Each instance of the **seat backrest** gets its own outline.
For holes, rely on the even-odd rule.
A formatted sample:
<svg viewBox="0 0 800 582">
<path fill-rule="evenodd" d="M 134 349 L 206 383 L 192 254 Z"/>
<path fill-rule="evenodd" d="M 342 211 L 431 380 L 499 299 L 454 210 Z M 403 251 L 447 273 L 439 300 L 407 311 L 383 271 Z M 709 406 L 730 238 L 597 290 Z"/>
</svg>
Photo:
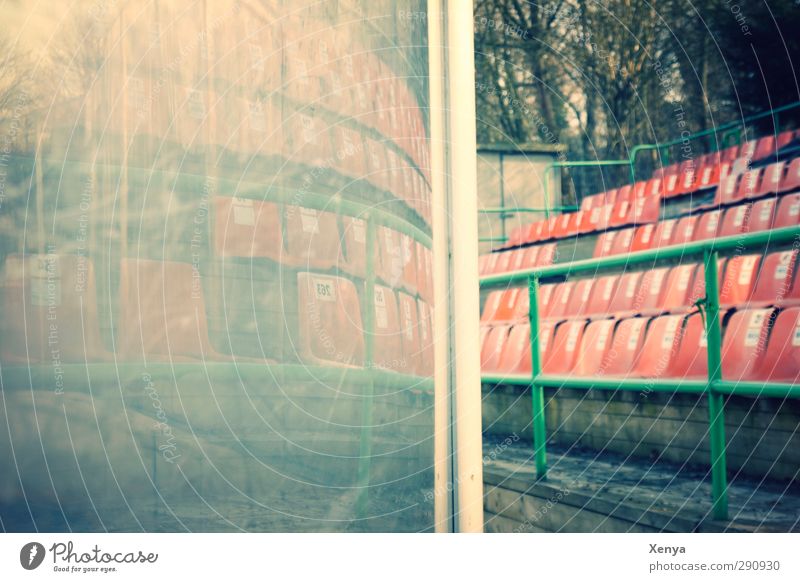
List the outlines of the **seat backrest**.
<svg viewBox="0 0 800 582">
<path fill-rule="evenodd" d="M 609 318 L 590 322 L 584 330 L 582 339 L 572 373 L 578 376 L 595 376 L 604 373 L 603 366 L 610 348 L 614 328 L 616 321 Z"/>
<path fill-rule="evenodd" d="M 703 318 L 700 313 L 695 313 L 688 316 L 685 321 L 678 348 L 667 369 L 667 376 L 677 378 L 707 378 L 708 374 L 707 349 L 707 341 Z"/>
<path fill-rule="evenodd" d="M 481 352 L 481 371 L 484 373 L 495 373 L 499 371 L 500 363 L 505 345 L 511 325 L 497 325 L 489 328 L 483 340 Z"/>
<path fill-rule="evenodd" d="M 800 223 L 800 192 L 783 196 L 778 205 L 775 215 L 772 227 L 777 228 L 796 226 Z"/>
<path fill-rule="evenodd" d="M 278 207 L 275 203 L 232 197 L 216 196 L 215 201 L 214 224 L 214 251 L 218 256 L 252 258 L 265 258 L 276 261 L 280 259 L 283 249 L 283 238 Z"/>
<path fill-rule="evenodd" d="M 531 357 L 530 328 L 528 323 L 520 323 L 511 327 L 509 334 L 503 348 L 497 371 L 501 373 L 510 374 L 531 374 Z"/>
<path fill-rule="evenodd" d="M 299 206 L 287 205 L 284 209 L 285 239 L 285 250 L 280 259 L 282 263 L 303 268 L 322 269 L 328 269 L 334 266 L 340 253 L 340 237 L 337 221 L 337 215 L 333 213 Z M 382 238 L 379 242 L 382 255 L 384 242 Z M 396 244 L 399 256 L 399 240 Z M 398 272 L 398 280 L 401 273 L 401 267 Z M 390 232 L 388 228 L 381 229 Z"/>
<path fill-rule="evenodd" d="M 636 292 L 633 305 L 633 309 L 637 311 L 642 310 L 647 310 L 660 309 L 663 294 L 666 284 L 667 276 L 669 272 L 669 267 L 662 267 L 660 268 L 652 269 L 645 272 L 640 282 L 640 285 Z"/>
<path fill-rule="evenodd" d="M 593 278 L 580 279 L 576 282 L 571 294 L 566 310 L 566 314 L 572 317 L 582 315 L 586 313 L 589 298 L 591 295 L 595 282 Z"/>
<path fill-rule="evenodd" d="M 773 305 L 779 305 L 789 297 L 795 275 L 798 251 L 787 250 L 768 254 L 763 258 L 761 268 L 752 294 L 751 301 L 758 302 L 766 302 Z"/>
<path fill-rule="evenodd" d="M 630 253 L 635 229 L 632 227 L 618 231 L 615 236 L 610 250 L 608 254 L 613 255 Z"/>
<path fill-rule="evenodd" d="M 649 319 L 636 317 L 619 321 L 615 328 L 611 346 L 604 368 L 607 375 L 626 375 L 632 372 L 636 364 L 644 340 L 645 330 Z"/>
<path fill-rule="evenodd" d="M 754 378 L 754 371 L 759 369 L 766 345 L 769 323 L 774 310 L 768 309 L 755 309 L 735 312 L 728 321 L 724 334 L 722 350 L 722 373 L 723 379 L 734 381 L 748 381 Z"/>
<path fill-rule="evenodd" d="M 536 266 L 547 266 L 553 264 L 556 257 L 557 248 L 556 243 L 550 243 L 539 246 L 536 261 Z"/>
<path fill-rule="evenodd" d="M 654 237 L 656 229 L 656 223 L 648 223 L 636 227 L 634 234 L 632 243 L 630 248 L 631 252 L 636 252 L 650 249 L 654 241 Z"/>
<path fill-rule="evenodd" d="M 497 311 L 503 299 L 504 290 L 492 290 L 487 296 L 484 305 L 480 320 L 482 324 L 487 324 L 496 321 L 496 317 Z"/>
<path fill-rule="evenodd" d="M 717 209 L 705 212 L 700 216 L 695 228 L 693 239 L 695 241 L 715 239 L 718 234 L 722 212 L 723 211 Z"/>
<path fill-rule="evenodd" d="M 549 350 L 549 356 L 543 364 L 543 373 L 548 374 L 558 375 L 565 374 L 569 374 L 572 370 L 575 363 L 583 332 L 586 326 L 586 321 L 582 320 L 567 320 L 557 326 L 552 344 Z"/>
<path fill-rule="evenodd" d="M 759 197 L 765 195 L 778 193 L 780 189 L 780 184 L 786 169 L 786 161 L 780 161 L 771 164 L 763 169 L 763 175 L 758 187 L 753 195 Z"/>
<path fill-rule="evenodd" d="M 774 221 L 775 211 L 777 206 L 776 202 L 776 198 L 767 198 L 762 200 L 755 202 L 750 210 L 747 222 L 747 230 L 750 232 L 757 232 L 771 229 Z"/>
<path fill-rule="evenodd" d="M 760 187 L 763 169 L 759 168 L 756 168 L 743 173 L 738 185 L 738 190 L 736 195 L 736 199 L 741 200 L 757 196 Z"/>
<path fill-rule="evenodd" d="M 422 356 L 420 344 L 420 319 L 415 298 L 404 292 L 397 292 L 399 310 L 402 351 L 402 360 L 394 367 L 399 371 L 411 374 L 421 375 L 423 367 Z"/>
<path fill-rule="evenodd" d="M 660 306 L 666 310 L 675 309 L 691 305 L 692 283 L 694 282 L 697 269 L 697 264 L 690 263 L 678 265 L 670 269 L 660 302 Z"/>
<path fill-rule="evenodd" d="M 759 367 L 754 370 L 753 377 L 757 380 L 797 384 L 800 377 L 800 307 L 793 307 L 780 311 L 774 323 L 768 341 L 768 346 Z"/>
<path fill-rule="evenodd" d="M 681 328 L 684 317 L 683 315 L 666 315 L 652 319 L 648 327 L 642 349 L 634 370 L 635 375 L 644 377 L 659 378 L 666 375 L 677 353 L 681 335 Z"/>
<path fill-rule="evenodd" d="M 598 258 L 612 255 L 612 251 L 614 244 L 619 231 L 608 231 L 599 235 L 595 244 L 595 249 L 592 257 Z"/>
<path fill-rule="evenodd" d="M 783 175 L 779 188 L 779 192 L 792 192 L 800 188 L 800 157 L 792 159 Z"/>
<path fill-rule="evenodd" d="M 640 284 L 643 274 L 642 272 L 630 272 L 621 275 L 612 297 L 609 303 L 608 308 L 609 313 L 617 313 L 633 310 L 637 290 Z"/>
<path fill-rule="evenodd" d="M 653 249 L 666 247 L 671 245 L 677 223 L 677 219 L 669 219 L 665 220 L 662 220 L 657 223 L 656 229 L 651 247 Z"/>
<path fill-rule="evenodd" d="M 574 281 L 566 281 L 556 285 L 552 296 L 550 309 L 548 311 L 546 317 L 556 319 L 568 316 L 567 310 L 576 282 Z"/>
<path fill-rule="evenodd" d="M 699 218 L 697 215 L 690 215 L 680 219 L 675 229 L 671 242 L 672 245 L 683 245 L 694 240 L 694 234 Z"/>
<path fill-rule="evenodd" d="M 762 255 L 745 255 L 730 258 L 727 262 L 719 292 L 720 305 L 738 305 L 745 304 L 750 298 L 756 279 Z"/>
<path fill-rule="evenodd" d="M 53 362 L 56 349 L 60 362 L 92 362 L 108 359 L 100 334 L 95 274 L 92 260 L 86 256 L 63 254 L 15 254 L 7 255 L 0 277 L 0 360 L 7 363 Z"/>
<path fill-rule="evenodd" d="M 769 135 L 758 139 L 752 156 L 753 160 L 762 160 L 773 155 L 775 153 L 776 145 L 776 137 L 773 135 Z"/>
<path fill-rule="evenodd" d="M 528 296 L 527 289 L 523 287 L 510 287 L 503 291 L 500 302 L 497 307 L 494 313 L 493 320 L 497 322 L 512 322 L 517 320 L 520 316 L 521 307 L 520 302 L 525 300 Z"/>
<path fill-rule="evenodd" d="M 422 299 L 418 299 L 417 304 L 419 319 L 420 355 L 419 360 L 421 367 L 418 373 L 423 376 L 432 376 L 434 371 L 434 351 L 433 328 L 433 313 L 430 304 Z"/>
<path fill-rule="evenodd" d="M 600 315 L 609 313 L 609 306 L 616 287 L 619 281 L 619 275 L 607 275 L 598 278 L 592 288 L 592 291 L 586 303 L 586 308 L 584 312 L 587 315 Z"/>
<path fill-rule="evenodd" d="M 717 233 L 719 237 L 733 236 L 741 234 L 749 231 L 749 213 L 752 205 L 744 203 L 729 208 L 725 210 L 722 220 Z"/>
<path fill-rule="evenodd" d="M 363 279 L 366 274 L 366 221 L 360 218 L 348 216 L 342 216 L 342 243 L 337 261 L 337 266 L 349 274 Z M 480 255 L 479 260 L 479 274 L 483 275 L 490 255 Z"/>
<path fill-rule="evenodd" d="M 731 174 L 720 179 L 714 201 L 715 204 L 731 204 L 736 202 L 740 199 L 738 195 L 739 189 L 739 183 L 741 178 L 741 174 Z"/>
</svg>

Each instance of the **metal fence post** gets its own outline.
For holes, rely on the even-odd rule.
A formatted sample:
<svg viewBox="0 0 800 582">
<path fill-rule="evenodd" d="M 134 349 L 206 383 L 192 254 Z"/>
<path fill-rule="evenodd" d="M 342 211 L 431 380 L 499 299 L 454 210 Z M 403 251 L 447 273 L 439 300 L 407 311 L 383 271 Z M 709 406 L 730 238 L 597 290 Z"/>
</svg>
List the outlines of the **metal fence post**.
<svg viewBox="0 0 800 582">
<path fill-rule="evenodd" d="M 534 448 L 535 462 L 538 477 L 545 478 L 547 470 L 546 451 L 546 423 L 543 387 L 537 383 L 536 379 L 541 373 L 541 361 L 539 339 L 538 294 L 539 281 L 537 276 L 531 276 L 528 280 L 530 337 L 532 373 L 531 382 Z"/>
<path fill-rule="evenodd" d="M 719 317 L 718 262 L 718 253 L 706 250 L 704 254 L 704 259 L 706 294 L 706 321 L 708 380 L 707 391 L 708 395 L 709 423 L 712 482 L 712 513 L 715 519 L 728 519 L 728 513 L 724 401 L 724 396 L 714 390 L 714 384 L 721 379 L 721 333 Z"/>
</svg>

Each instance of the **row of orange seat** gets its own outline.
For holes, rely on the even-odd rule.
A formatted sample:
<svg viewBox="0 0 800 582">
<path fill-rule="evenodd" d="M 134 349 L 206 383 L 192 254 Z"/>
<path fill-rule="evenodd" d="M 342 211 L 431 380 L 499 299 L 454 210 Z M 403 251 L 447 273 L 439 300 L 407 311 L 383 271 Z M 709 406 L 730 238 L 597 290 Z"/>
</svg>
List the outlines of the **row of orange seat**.
<svg viewBox="0 0 800 582">
<path fill-rule="evenodd" d="M 542 368 L 544 374 L 583 377 L 623 377 L 703 379 L 707 377 L 707 345 L 703 319 L 699 313 L 597 320 L 575 319 L 560 321 L 549 320 L 541 322 L 539 334 Z M 789 307 L 782 309 L 748 309 L 731 311 L 724 320 L 722 355 L 722 378 L 734 381 L 752 381 L 797 382 L 800 377 L 800 307 Z M 530 329 L 527 322 L 483 327 L 481 359 L 483 373 L 499 375 L 531 375 Z"/>
<path fill-rule="evenodd" d="M 339 215 L 333 212 L 291 205 L 284 206 L 270 202 L 228 197 L 217 197 L 215 210 L 214 247 L 217 256 L 253 259 L 267 259 L 287 266 L 315 270 L 337 269 L 352 276 L 364 279 L 366 272 L 366 223 L 362 218 Z M 418 293 L 425 301 L 432 301 L 432 251 L 407 235 L 381 225 L 376 229 L 375 272 L 378 278 L 390 287 L 402 287 L 412 294 Z"/>
<path fill-rule="evenodd" d="M 685 312 L 705 295 L 705 275 L 703 266 L 697 262 L 675 266 L 574 280 L 542 286 L 539 292 L 539 318 L 558 320 L 573 317 L 602 318 L 634 315 Z M 720 288 L 720 305 L 727 307 L 770 306 L 783 306 L 800 304 L 800 279 L 796 275 L 798 268 L 798 251 L 788 250 L 770 253 L 765 256 L 756 254 L 736 256 L 719 261 Z M 526 287 L 512 287 L 493 291 L 487 296 L 481 319 L 482 325 L 526 320 L 529 312 L 529 295 Z"/>
<path fill-rule="evenodd" d="M 94 268 L 89 257 L 63 254 L 9 255 L 4 263 L 0 297 L 3 316 L 0 320 L 0 361 L 7 364 L 52 364 L 57 371 L 63 363 L 123 361 L 262 361 L 219 353 L 211 343 L 201 275 L 191 263 L 130 259 L 122 259 L 119 283 L 119 315 L 114 320 L 115 331 L 114 354 L 107 350 L 101 338 Z M 310 364 L 361 366 L 365 364 L 365 334 L 362 322 L 364 288 L 345 278 L 322 273 L 301 271 L 293 278 L 294 294 L 272 307 L 277 316 L 259 333 L 266 335 L 280 334 L 285 325 L 295 358 Z M 432 374 L 432 315 L 429 303 L 404 292 L 376 284 L 373 309 L 374 333 L 373 366 L 420 375 Z M 228 334 L 240 331 L 226 328 Z"/>
<path fill-rule="evenodd" d="M 753 203 L 748 202 L 724 209 L 717 209 L 685 216 L 679 219 L 666 219 L 654 224 L 646 224 L 638 227 L 605 232 L 598 237 L 593 257 L 603 257 L 624 253 L 655 249 L 753 232 L 800 225 L 800 192 L 785 196 L 765 198 Z"/>
</svg>

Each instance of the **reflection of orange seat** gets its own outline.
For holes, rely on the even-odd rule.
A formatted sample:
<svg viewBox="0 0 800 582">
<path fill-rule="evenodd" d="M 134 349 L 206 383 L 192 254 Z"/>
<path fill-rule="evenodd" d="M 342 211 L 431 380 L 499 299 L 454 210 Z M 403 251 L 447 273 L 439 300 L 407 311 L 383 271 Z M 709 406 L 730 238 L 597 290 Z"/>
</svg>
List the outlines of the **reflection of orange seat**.
<svg viewBox="0 0 800 582">
<path fill-rule="evenodd" d="M 358 294 L 355 285 L 349 280 L 338 277 L 300 271 L 297 275 L 298 286 L 299 326 L 297 337 L 297 351 L 302 360 L 308 363 L 326 365 L 364 365 L 364 340 Z M 396 305 L 394 312 L 395 336 L 398 340 L 396 329 Z M 399 344 L 395 348 L 394 354 L 400 354 Z M 376 316 L 376 331 L 379 323 L 383 323 L 385 318 L 378 322 Z M 374 348 L 378 351 L 378 340 Z M 378 294 L 376 285 L 376 304 Z M 376 315 L 384 316 L 383 312 Z"/>
<path fill-rule="evenodd" d="M 771 309 L 740 310 L 733 314 L 727 324 L 724 334 L 722 350 L 722 375 L 725 380 L 739 381 L 753 379 L 754 371 L 759 369 L 766 345 L 769 322 L 773 312 Z"/>
<path fill-rule="evenodd" d="M 378 367 L 401 371 L 405 371 L 407 365 L 403 360 L 403 341 L 397 297 L 392 289 L 379 285 L 374 285 L 374 292 L 373 320 L 374 326 L 374 343 L 373 364 Z"/>
<path fill-rule="evenodd" d="M 286 249 L 280 259 L 283 264 L 305 268 L 328 269 L 336 264 L 341 243 L 339 234 L 336 214 L 329 212 L 298 206 L 285 206 Z"/>
<path fill-rule="evenodd" d="M 481 350 L 481 367 L 482 371 L 491 373 L 499 371 L 500 362 L 502 357 L 503 351 L 511 326 L 507 325 L 498 325 L 490 328 L 484 337 Z"/>
<path fill-rule="evenodd" d="M 212 349 L 208 336 L 208 326 L 200 274 L 188 263 L 149 260 L 123 259 L 121 263 L 120 288 L 120 319 L 117 326 L 117 340 L 118 352 L 123 358 L 139 360 L 144 359 L 179 361 L 183 359 L 230 359 Z"/>
<path fill-rule="evenodd" d="M 750 210 L 751 208 L 749 204 L 742 204 L 727 209 L 725 212 L 717 234 L 720 237 L 733 236 L 745 233 L 750 229 Z"/>
<path fill-rule="evenodd" d="M 399 292 L 398 297 L 400 320 L 400 325 L 402 336 L 402 343 L 403 365 L 399 366 L 400 371 L 408 373 L 421 375 L 423 368 L 422 354 L 420 350 L 420 320 L 418 312 L 416 300 L 411 296 L 403 292 Z"/>
<path fill-rule="evenodd" d="M 434 351 L 433 328 L 433 313 L 430 305 L 421 299 L 417 300 L 419 320 L 420 355 L 419 360 L 420 366 L 418 374 L 424 376 L 432 376 L 434 369 Z"/>
<path fill-rule="evenodd" d="M 364 279 L 366 271 L 366 223 L 363 219 L 347 216 L 343 216 L 342 237 L 343 243 L 340 247 L 337 262 L 338 267 L 349 274 Z"/>
<path fill-rule="evenodd" d="M 609 275 L 598 278 L 593 288 L 586 305 L 585 314 L 589 316 L 606 315 L 609 311 L 609 306 L 619 279 L 619 275 Z"/>
<path fill-rule="evenodd" d="M 0 288 L 2 317 L 0 315 L 0 360 L 6 363 L 61 362 L 81 362 L 104 361 L 111 358 L 104 348 L 100 335 L 94 269 L 91 259 L 82 256 L 61 254 L 12 254 L 6 258 Z"/>
<path fill-rule="evenodd" d="M 282 247 L 282 236 L 279 213 L 276 205 L 268 202 L 227 197 L 216 197 L 214 234 L 215 250 L 219 256 L 279 259 Z"/>
<path fill-rule="evenodd" d="M 767 348 L 760 366 L 753 373 L 753 379 L 777 382 L 797 383 L 800 376 L 800 308 L 794 307 L 781 311 L 777 316 L 770 335 Z"/>
</svg>

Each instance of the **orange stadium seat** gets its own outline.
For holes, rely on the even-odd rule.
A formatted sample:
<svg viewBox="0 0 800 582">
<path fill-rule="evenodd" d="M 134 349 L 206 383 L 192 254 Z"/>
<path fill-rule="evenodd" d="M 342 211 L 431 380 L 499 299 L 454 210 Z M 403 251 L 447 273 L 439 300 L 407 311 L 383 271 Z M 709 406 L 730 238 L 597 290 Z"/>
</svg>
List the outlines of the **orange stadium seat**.
<svg viewBox="0 0 800 582">
<path fill-rule="evenodd" d="M 758 367 L 753 371 L 752 378 L 756 380 L 797 384 L 800 377 L 800 308 L 792 307 L 781 311 L 775 320 L 770 335 L 767 348 Z"/>
<path fill-rule="evenodd" d="M 296 267 L 318 269 L 329 269 L 336 265 L 338 259 L 341 242 L 335 213 L 298 206 L 289 205 L 284 208 L 285 230 L 285 251 L 281 257 L 281 262 L 286 265 Z"/>
<path fill-rule="evenodd" d="M 278 207 L 275 203 L 231 197 L 217 197 L 215 201 L 214 226 L 214 234 L 215 252 L 220 256 L 250 258 L 267 258 L 275 261 L 280 260 L 283 248 L 283 240 Z"/>
<path fill-rule="evenodd" d="M 740 310 L 733 314 L 727 324 L 724 334 L 722 350 L 722 375 L 724 380 L 739 381 L 745 381 L 755 378 L 755 371 L 759 369 L 765 351 L 769 324 L 774 310 L 769 309 Z"/>
<path fill-rule="evenodd" d="M 797 266 L 798 251 L 783 251 L 768 254 L 763 258 L 761 269 L 752 293 L 751 301 L 753 305 L 774 305 L 778 306 L 789 300 Z"/>
<path fill-rule="evenodd" d="M 650 319 L 637 317 L 619 321 L 615 329 L 609 355 L 605 368 L 606 374 L 611 376 L 628 375 L 633 371 L 638 361 L 638 357 L 644 340 L 646 325 Z"/>
<path fill-rule="evenodd" d="M 604 367 L 611 344 L 611 340 L 616 320 L 605 319 L 590 322 L 585 328 L 573 371 L 574 375 L 581 376 L 594 377 L 604 373 Z"/>
<path fill-rule="evenodd" d="M 667 369 L 667 375 L 671 377 L 692 379 L 707 378 L 708 374 L 707 351 L 707 343 L 703 317 L 698 312 L 686 318 L 679 346 L 676 353 L 672 358 Z"/>
<path fill-rule="evenodd" d="M 681 338 L 681 331 L 684 315 L 665 315 L 651 319 L 639 357 L 634 369 L 633 374 L 644 377 L 659 378 L 666 375 L 676 356 Z"/>
<path fill-rule="evenodd" d="M 765 198 L 754 203 L 749 213 L 747 224 L 747 228 L 749 232 L 757 232 L 771 229 L 774 221 L 775 212 L 777 204 L 775 198 Z"/>
<path fill-rule="evenodd" d="M 754 287 L 761 259 L 761 255 L 745 255 L 732 257 L 727 261 L 719 291 L 719 299 L 720 305 L 731 306 L 736 306 L 747 303 Z"/>
<path fill-rule="evenodd" d="M 575 364 L 579 346 L 586 324 L 585 320 L 569 320 L 560 324 L 556 329 L 552 344 L 549 348 L 549 356 L 543 363 L 543 373 L 553 375 L 567 374 L 571 372 Z"/>
<path fill-rule="evenodd" d="M 750 211 L 752 206 L 746 203 L 735 206 L 729 208 L 724 211 L 723 217 L 717 233 L 719 237 L 734 236 L 748 232 L 750 227 Z"/>
<path fill-rule="evenodd" d="M 778 228 L 796 226 L 800 223 L 800 193 L 795 193 L 783 197 L 780 201 L 776 210 L 772 228 Z"/>
</svg>

